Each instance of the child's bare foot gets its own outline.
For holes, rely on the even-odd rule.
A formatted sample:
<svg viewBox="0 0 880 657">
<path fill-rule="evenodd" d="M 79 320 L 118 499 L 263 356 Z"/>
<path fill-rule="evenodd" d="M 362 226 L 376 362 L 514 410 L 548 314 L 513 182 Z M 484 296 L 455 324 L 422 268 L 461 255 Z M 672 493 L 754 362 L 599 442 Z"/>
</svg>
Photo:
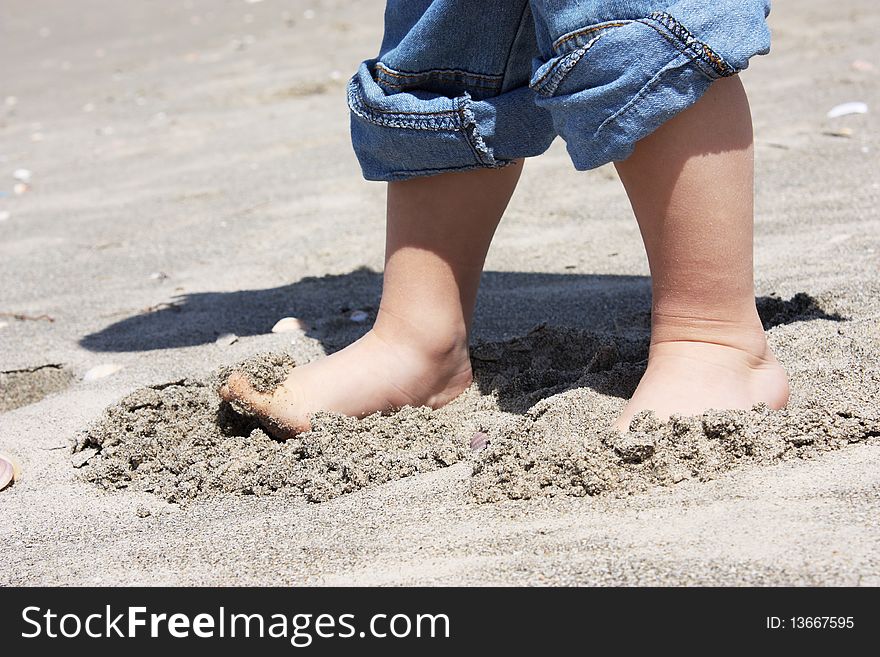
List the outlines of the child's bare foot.
<svg viewBox="0 0 880 657">
<path fill-rule="evenodd" d="M 234 372 L 219 392 L 225 401 L 235 402 L 254 414 L 276 438 L 287 439 L 310 428 L 310 415 L 321 410 L 362 418 L 374 412 L 393 410 L 406 405 L 438 407 L 443 406 L 461 393 L 471 384 L 472 376 L 466 340 L 443 340 L 430 342 L 427 338 L 408 341 L 384 337 L 375 328 L 360 339 L 344 349 L 318 361 L 294 368 L 283 383 L 272 393 L 261 393 L 253 388 L 245 375 Z"/>
<path fill-rule="evenodd" d="M 754 301 L 753 253 L 754 175 L 752 123 L 747 98 L 738 75 L 714 82 L 701 99 L 637 144 L 630 158 L 616 164 L 630 198 L 646 248 L 652 280 L 652 332 L 647 371 L 615 426 L 623 430 L 637 411 L 650 409 L 663 419 L 674 413 L 694 416 L 710 408 L 747 409 L 762 401 L 774 409 L 784 406 L 789 398 L 787 376 L 768 347 Z"/>
<path fill-rule="evenodd" d="M 709 409 L 749 409 L 762 402 L 774 409 L 785 407 L 789 396 L 788 376 L 770 349 L 762 332 L 758 327 L 749 337 L 734 336 L 730 339 L 711 333 L 701 340 L 695 335 L 686 335 L 684 339 L 664 339 L 651 342 L 647 369 L 634 394 L 615 424 L 616 429 L 625 431 L 634 415 L 640 411 L 650 409 L 661 419 L 667 419 L 671 414 L 697 415 Z"/>
<path fill-rule="evenodd" d="M 295 368 L 279 388 L 269 395 L 255 391 L 243 374 L 232 375 L 219 394 L 253 412 L 276 437 L 284 439 L 310 428 L 310 416 L 321 410 L 359 417 L 408 405 L 442 407 L 469 387 L 473 379 L 468 349 L 468 334 L 483 265 L 492 236 L 523 169 L 521 161 L 506 167 L 436 175 L 389 183 L 388 190 L 386 253 L 381 304 L 373 329 L 350 346 L 319 361 Z"/>
</svg>

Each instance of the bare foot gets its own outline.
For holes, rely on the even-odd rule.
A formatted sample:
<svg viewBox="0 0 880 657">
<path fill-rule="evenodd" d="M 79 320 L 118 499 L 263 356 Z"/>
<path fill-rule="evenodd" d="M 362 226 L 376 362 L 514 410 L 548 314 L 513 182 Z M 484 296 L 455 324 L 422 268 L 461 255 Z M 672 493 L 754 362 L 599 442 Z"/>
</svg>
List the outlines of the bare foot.
<svg viewBox="0 0 880 657">
<path fill-rule="evenodd" d="M 262 393 L 254 389 L 245 375 L 235 372 L 220 389 L 220 397 L 229 402 L 234 402 L 255 415 L 276 438 L 287 439 L 310 428 L 310 416 L 318 411 L 329 411 L 355 417 L 362 417 L 378 411 L 385 412 L 407 405 L 437 408 L 446 404 L 467 389 L 473 380 L 466 339 L 439 344 L 420 340 L 403 341 L 384 338 L 374 329 L 348 347 L 325 358 L 293 369 L 283 383 L 271 393 Z"/>
<path fill-rule="evenodd" d="M 634 415 L 640 411 L 650 409 L 663 421 L 673 414 L 698 415 L 709 409 L 749 409 L 761 402 L 776 410 L 786 406 L 789 395 L 788 377 L 761 334 L 760 339 L 753 340 L 749 348 L 711 342 L 676 340 L 651 344 L 648 366 L 633 396 L 616 422 L 615 427 L 622 431 L 627 430 Z"/>
</svg>

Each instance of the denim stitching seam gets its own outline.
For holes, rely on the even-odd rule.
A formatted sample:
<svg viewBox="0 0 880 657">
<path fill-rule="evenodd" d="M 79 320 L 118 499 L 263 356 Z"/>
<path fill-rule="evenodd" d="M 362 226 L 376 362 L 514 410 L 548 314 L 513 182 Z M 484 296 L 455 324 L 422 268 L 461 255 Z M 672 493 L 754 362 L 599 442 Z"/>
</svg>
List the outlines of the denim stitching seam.
<svg viewBox="0 0 880 657">
<path fill-rule="evenodd" d="M 349 107 L 354 114 L 369 122 L 386 127 L 416 129 L 434 131 L 458 131 L 461 127 L 461 115 L 457 108 L 434 112 L 407 112 L 385 110 L 371 105 L 367 102 L 358 86 L 357 78 L 353 78 L 349 83 L 347 98 Z"/>
<path fill-rule="evenodd" d="M 422 175 L 428 175 L 434 173 L 465 171 L 486 168 L 498 169 L 507 167 L 515 162 L 515 160 L 496 160 L 495 164 L 489 165 L 479 163 L 471 165 L 455 165 L 447 167 L 435 167 L 423 169 L 401 170 L 393 171 L 388 174 L 391 177 L 406 177 Z"/>
<path fill-rule="evenodd" d="M 455 100 L 458 107 L 461 119 L 461 130 L 476 159 L 477 163 L 484 166 L 494 166 L 496 162 L 492 151 L 485 142 L 481 133 L 474 114 L 470 106 L 471 98 L 469 94 L 465 92 L 465 94 Z"/>
<path fill-rule="evenodd" d="M 592 32 L 599 31 L 615 27 L 621 27 L 626 25 L 632 21 L 627 20 L 625 21 L 611 21 L 593 25 L 580 29 L 562 36 L 553 43 L 552 47 L 555 52 L 560 53 L 560 47 L 566 43 L 573 39 L 578 39 Z"/>
<path fill-rule="evenodd" d="M 409 78 L 417 78 L 429 77 L 433 75 L 441 76 L 446 75 L 454 77 L 454 76 L 469 77 L 488 81 L 495 83 L 504 76 L 476 73 L 462 69 L 431 69 L 419 72 L 411 72 L 392 69 L 380 62 L 376 62 L 374 66 L 378 71 L 391 77 L 404 79 Z"/>
<path fill-rule="evenodd" d="M 378 61 L 375 65 L 374 81 L 378 84 L 398 90 L 405 91 L 406 89 L 425 82 L 433 78 L 443 81 L 457 81 L 469 86 L 481 88 L 491 91 L 496 91 L 500 89 L 502 82 L 501 76 L 492 76 L 484 74 L 479 74 L 460 69 L 433 69 L 417 73 L 393 70 Z M 390 77 L 398 81 L 386 79 Z"/>
<path fill-rule="evenodd" d="M 693 55 L 694 59 L 708 65 L 716 75 L 723 77 L 734 75 L 737 71 L 731 66 L 707 44 L 697 38 L 682 23 L 666 12 L 652 12 L 642 23 L 651 26 L 647 21 L 654 21 L 662 26 L 683 45 L 686 50 Z"/>
<path fill-rule="evenodd" d="M 427 81 L 427 75 L 425 78 L 416 82 L 391 82 L 388 80 L 375 78 L 376 83 L 389 87 L 393 87 L 396 89 L 406 89 L 415 83 L 416 84 Z M 485 89 L 495 90 L 500 88 L 500 85 L 496 84 L 491 84 L 484 82 L 478 82 L 468 79 L 467 84 L 473 87 L 481 87 Z"/>
<path fill-rule="evenodd" d="M 564 79 L 595 43 L 602 37 L 604 33 L 600 33 L 594 37 L 586 44 L 577 49 L 570 52 L 562 57 L 536 81 L 529 85 L 535 92 L 545 96 L 552 95 Z"/>
<path fill-rule="evenodd" d="M 670 14 L 663 12 L 653 12 L 647 17 L 636 21 L 654 29 L 680 51 L 688 56 L 701 71 L 710 78 L 733 76 L 737 71 L 707 44 L 697 38 L 681 23 Z M 585 28 L 563 36 L 553 44 L 554 51 L 559 52 L 561 47 L 572 40 L 579 40 L 592 32 L 601 31 L 590 41 L 565 55 L 536 81 L 530 85 L 533 90 L 545 96 L 552 95 L 564 79 L 608 28 L 625 26 L 633 21 L 603 23 Z"/>
</svg>

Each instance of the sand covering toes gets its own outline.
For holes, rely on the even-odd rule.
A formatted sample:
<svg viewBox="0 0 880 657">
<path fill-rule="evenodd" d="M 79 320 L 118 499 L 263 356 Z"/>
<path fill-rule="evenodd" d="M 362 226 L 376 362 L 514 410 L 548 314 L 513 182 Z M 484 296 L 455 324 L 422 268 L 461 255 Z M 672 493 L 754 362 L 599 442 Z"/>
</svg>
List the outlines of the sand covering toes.
<svg viewBox="0 0 880 657">
<path fill-rule="evenodd" d="M 223 368 L 220 373 L 218 391 L 219 396 L 232 406 L 235 411 L 243 415 L 257 419 L 271 435 L 279 439 L 286 440 L 295 437 L 299 432 L 296 427 L 289 426 L 268 416 L 268 400 L 277 387 L 282 384 L 296 364 L 289 355 L 282 353 L 264 353 L 255 356 L 234 366 Z M 241 376 L 248 389 L 242 390 L 241 383 L 230 385 L 235 376 Z M 248 401 L 248 396 L 252 396 L 252 401 Z"/>
<path fill-rule="evenodd" d="M 0 454 L 0 491 L 2 491 L 20 478 L 20 468 L 10 457 Z"/>
<path fill-rule="evenodd" d="M 220 380 L 223 385 L 233 373 L 243 374 L 256 392 L 267 394 L 273 392 L 285 379 L 291 370 L 295 367 L 296 363 L 291 356 L 285 353 L 262 353 L 236 365 L 223 368 L 220 372 Z"/>
</svg>

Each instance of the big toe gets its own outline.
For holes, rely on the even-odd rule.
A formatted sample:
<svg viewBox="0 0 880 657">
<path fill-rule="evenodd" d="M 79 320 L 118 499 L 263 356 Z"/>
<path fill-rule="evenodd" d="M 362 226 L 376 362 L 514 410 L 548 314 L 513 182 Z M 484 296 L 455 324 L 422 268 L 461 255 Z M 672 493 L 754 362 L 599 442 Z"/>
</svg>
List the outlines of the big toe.
<svg viewBox="0 0 880 657">
<path fill-rule="evenodd" d="M 271 395 L 257 391 L 246 376 L 239 372 L 233 372 L 219 389 L 218 394 L 224 401 L 237 403 L 256 413 L 263 413 L 267 411 L 271 400 Z"/>
<path fill-rule="evenodd" d="M 233 372 L 218 390 L 218 394 L 224 401 L 235 404 L 249 414 L 257 416 L 264 428 L 276 438 L 285 440 L 310 429 L 309 421 L 298 418 L 290 417 L 290 409 L 284 407 L 283 400 L 276 400 L 275 395 L 256 390 L 246 375 L 239 372 Z"/>
</svg>

